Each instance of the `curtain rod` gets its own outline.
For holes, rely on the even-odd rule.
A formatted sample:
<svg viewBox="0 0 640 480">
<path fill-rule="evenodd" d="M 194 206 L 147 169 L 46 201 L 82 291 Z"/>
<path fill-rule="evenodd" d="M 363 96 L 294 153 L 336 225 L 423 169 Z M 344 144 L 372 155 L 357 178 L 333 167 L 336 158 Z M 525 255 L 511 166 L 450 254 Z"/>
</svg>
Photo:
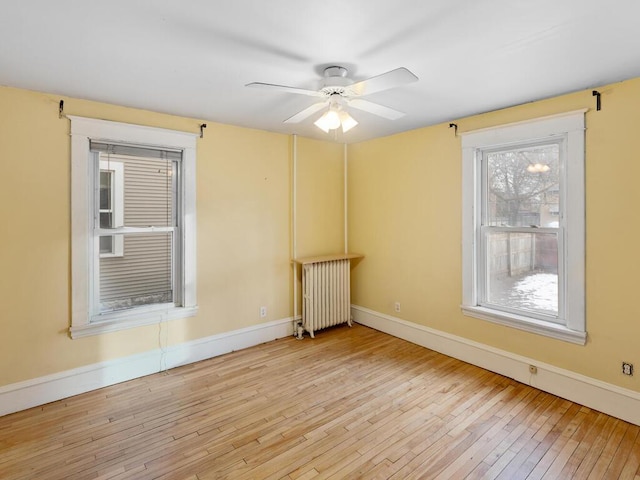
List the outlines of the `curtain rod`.
<svg viewBox="0 0 640 480">
<path fill-rule="evenodd" d="M 64 109 L 64 101 L 62 98 L 59 102 L 59 106 L 58 111 L 59 119 L 69 119 L 71 118 L 65 114 Z M 204 130 L 207 126 L 206 122 L 199 125 L 200 132 L 199 136 L 200 138 L 204 138 Z M 193 132 L 183 132 L 186 133 L 193 134 Z M 142 125 L 138 124 L 141 126 L 149 126 L 147 125 Z M 111 120 L 106 120 L 109 121 L 113 121 Z"/>
</svg>

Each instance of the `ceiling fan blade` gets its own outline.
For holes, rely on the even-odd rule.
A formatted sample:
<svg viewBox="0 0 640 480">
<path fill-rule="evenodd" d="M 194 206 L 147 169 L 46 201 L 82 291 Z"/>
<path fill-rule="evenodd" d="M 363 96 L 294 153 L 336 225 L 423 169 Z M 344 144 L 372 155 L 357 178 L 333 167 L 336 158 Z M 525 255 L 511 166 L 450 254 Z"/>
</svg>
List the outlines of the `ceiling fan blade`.
<svg viewBox="0 0 640 480">
<path fill-rule="evenodd" d="M 404 67 L 401 67 L 390 71 L 350 85 L 348 89 L 352 96 L 363 96 L 411 83 L 417 81 L 418 77 Z"/>
<path fill-rule="evenodd" d="M 404 113 L 379 104 L 364 100 L 360 99 L 351 99 L 348 103 L 351 107 L 374 114 L 381 117 L 391 120 L 395 120 L 404 116 L 406 114 Z"/>
<path fill-rule="evenodd" d="M 299 88 L 287 86 L 266 83 L 258 82 L 253 82 L 245 85 L 247 87 L 253 87 L 273 90 L 274 91 L 278 91 L 290 93 L 306 95 L 311 96 L 324 96 L 321 92 Z"/>
<path fill-rule="evenodd" d="M 308 107 L 284 121 L 284 123 L 298 123 L 326 107 L 326 102 L 319 102 L 321 103 L 316 103 Z"/>
</svg>

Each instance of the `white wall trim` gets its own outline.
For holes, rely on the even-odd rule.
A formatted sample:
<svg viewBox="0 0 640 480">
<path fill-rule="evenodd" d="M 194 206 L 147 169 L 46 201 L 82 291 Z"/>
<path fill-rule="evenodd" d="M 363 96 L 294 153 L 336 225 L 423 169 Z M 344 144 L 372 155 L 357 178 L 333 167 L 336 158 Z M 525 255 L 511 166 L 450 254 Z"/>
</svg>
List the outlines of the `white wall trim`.
<svg viewBox="0 0 640 480">
<path fill-rule="evenodd" d="M 640 426 L 640 392 L 633 391 L 542 362 L 453 335 L 384 314 L 356 305 L 352 305 L 352 313 L 355 322 L 375 329 L 480 367 L 514 379 L 520 382 Z M 529 365 L 536 365 L 538 374 L 529 374 Z"/>
<path fill-rule="evenodd" d="M 551 121 L 565 122 L 566 117 L 576 117 L 581 114 L 585 114 L 591 109 L 585 108 L 576 110 L 564 112 L 536 118 L 519 121 L 493 126 L 476 129 L 458 133 L 463 139 L 463 143 L 470 141 L 475 142 L 474 136 L 478 136 L 482 137 L 488 133 L 490 134 L 497 128 L 506 128 L 515 130 L 524 125 L 528 128 L 532 125 L 538 123 L 542 124 Z M 577 129 L 585 128 L 578 124 L 574 126 Z M 528 139 L 528 135 L 524 137 Z"/>
<path fill-rule="evenodd" d="M 293 335 L 292 318 L 285 318 L 172 346 L 126 357 L 102 362 L 0 387 L 0 416 L 76 395 L 168 369 L 192 363 L 288 336 Z"/>
</svg>

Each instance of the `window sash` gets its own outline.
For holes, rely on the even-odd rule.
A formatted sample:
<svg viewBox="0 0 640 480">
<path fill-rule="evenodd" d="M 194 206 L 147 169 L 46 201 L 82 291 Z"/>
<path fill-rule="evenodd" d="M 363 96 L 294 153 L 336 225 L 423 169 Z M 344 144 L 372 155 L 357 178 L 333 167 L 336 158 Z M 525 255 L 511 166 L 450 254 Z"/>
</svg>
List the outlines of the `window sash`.
<svg viewBox="0 0 640 480">
<path fill-rule="evenodd" d="M 168 273 L 169 279 L 168 286 L 171 293 L 171 301 L 133 305 L 125 307 L 105 310 L 101 307 L 106 301 L 102 296 L 101 286 L 100 263 L 100 258 L 96 259 L 93 266 L 94 274 L 94 297 L 91 307 L 93 311 L 89 322 L 97 322 L 114 319 L 114 315 L 127 311 L 130 316 L 131 312 L 147 312 L 155 310 L 182 306 L 182 295 L 181 295 L 179 271 L 176 267 L 180 263 L 180 259 L 176 258 L 177 252 L 176 244 L 179 237 L 177 230 L 173 229 L 165 231 L 159 231 L 147 232 L 152 236 L 156 236 L 161 238 L 169 233 L 167 239 L 171 244 L 169 256 L 171 261 L 171 267 Z M 94 235 L 94 247 L 99 245 L 100 235 Z M 152 280 L 162 282 L 162 277 L 156 277 Z M 160 293 L 159 292 L 148 292 L 143 295 Z M 138 234 L 145 233 L 139 230 Z M 156 267 L 153 263 L 151 267 Z M 144 286 L 144 284 L 136 286 Z"/>
<path fill-rule="evenodd" d="M 565 282 L 564 269 L 564 221 L 563 200 L 566 180 L 564 176 L 566 170 L 564 166 L 566 155 L 566 134 L 557 134 L 546 138 L 524 140 L 490 147 L 477 149 L 475 156 L 476 167 L 480 173 L 479 198 L 477 199 L 480 210 L 476 227 L 477 266 L 475 282 L 477 290 L 477 305 L 511 314 L 529 317 L 544 321 L 563 324 L 565 316 L 565 290 L 563 286 Z M 558 145 L 559 149 L 558 167 L 559 197 L 559 228 L 531 226 L 532 227 L 498 226 L 490 225 L 491 221 L 489 206 L 490 191 L 489 180 L 491 173 L 489 167 L 488 155 L 503 152 L 516 152 L 538 147 L 549 146 Z M 489 259 L 490 251 L 488 240 L 492 233 L 500 232 L 509 233 L 550 234 L 556 235 L 558 263 L 557 280 L 558 296 L 557 313 L 553 315 L 534 310 L 507 306 L 490 301 L 489 295 L 490 273 Z"/>
<path fill-rule="evenodd" d="M 563 324 L 565 316 L 565 291 L 563 287 L 565 280 L 564 253 L 564 233 L 562 228 L 504 227 L 486 226 L 479 229 L 477 242 L 479 246 L 478 259 L 477 290 L 478 298 L 477 302 L 479 306 L 517 315 L 525 316 L 548 322 Z M 496 233 L 519 233 L 535 235 L 553 235 L 555 238 L 557 254 L 557 314 L 545 313 L 541 310 L 510 307 L 504 304 L 494 302 L 490 300 L 489 290 L 491 269 L 488 263 L 490 259 L 490 253 L 489 238 Z"/>
<path fill-rule="evenodd" d="M 478 170 L 481 174 L 480 197 L 479 205 L 482 213 L 479 215 L 480 225 L 485 226 L 490 225 L 489 200 L 490 189 L 489 184 L 489 178 L 490 174 L 488 164 L 488 155 L 491 154 L 505 152 L 520 151 L 536 147 L 557 145 L 559 148 L 559 172 L 558 176 L 559 184 L 559 203 L 558 207 L 559 219 L 559 226 L 563 226 L 565 202 L 564 201 L 566 189 L 565 165 L 566 161 L 567 134 L 557 134 L 547 138 L 515 142 L 510 144 L 493 147 L 477 149 L 476 160 L 479 164 Z"/>
</svg>

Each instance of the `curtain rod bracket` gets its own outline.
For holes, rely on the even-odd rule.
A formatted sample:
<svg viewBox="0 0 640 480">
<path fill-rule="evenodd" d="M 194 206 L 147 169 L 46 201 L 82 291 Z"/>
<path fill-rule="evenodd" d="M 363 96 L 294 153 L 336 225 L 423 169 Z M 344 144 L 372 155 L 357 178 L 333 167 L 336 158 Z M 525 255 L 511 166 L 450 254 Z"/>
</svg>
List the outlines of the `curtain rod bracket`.
<svg viewBox="0 0 640 480">
<path fill-rule="evenodd" d="M 203 138 L 204 134 L 204 128 L 208 127 L 206 123 L 204 123 L 200 125 L 200 138 Z"/>
<path fill-rule="evenodd" d="M 601 94 L 599 91 L 595 90 L 592 91 L 592 96 L 595 96 L 596 98 L 596 110 L 599 111 L 601 110 Z"/>
<path fill-rule="evenodd" d="M 64 100 L 60 100 L 59 105 L 59 119 L 62 119 L 64 115 Z"/>
<path fill-rule="evenodd" d="M 450 123 L 449 126 L 449 128 L 454 128 L 454 135 L 457 136 L 458 125 L 454 123 Z"/>
</svg>

